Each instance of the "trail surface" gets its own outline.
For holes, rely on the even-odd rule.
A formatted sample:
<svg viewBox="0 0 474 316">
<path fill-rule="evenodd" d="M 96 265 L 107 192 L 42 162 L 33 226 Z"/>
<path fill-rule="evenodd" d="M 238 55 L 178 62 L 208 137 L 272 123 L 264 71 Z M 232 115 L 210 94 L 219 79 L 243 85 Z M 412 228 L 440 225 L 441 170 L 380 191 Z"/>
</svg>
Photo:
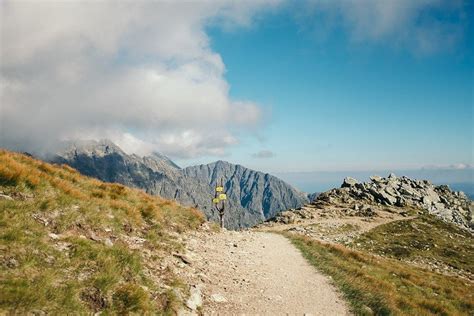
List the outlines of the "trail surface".
<svg viewBox="0 0 474 316">
<path fill-rule="evenodd" d="M 187 274 L 191 284 L 196 284 L 204 300 L 203 314 L 236 315 L 288 315 L 349 315 L 347 304 L 342 300 L 340 295 L 327 277 L 322 275 L 304 259 L 299 251 L 283 236 L 276 234 L 261 232 L 237 232 L 228 231 L 214 234 L 203 234 L 189 239 L 187 256 L 191 261 L 192 272 Z"/>
</svg>

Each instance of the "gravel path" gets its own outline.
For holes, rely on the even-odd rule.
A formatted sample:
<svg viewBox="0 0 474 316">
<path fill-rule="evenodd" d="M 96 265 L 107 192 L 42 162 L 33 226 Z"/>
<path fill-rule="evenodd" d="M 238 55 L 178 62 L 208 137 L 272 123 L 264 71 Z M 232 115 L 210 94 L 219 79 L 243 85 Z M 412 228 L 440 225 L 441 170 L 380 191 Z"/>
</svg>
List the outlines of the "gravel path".
<svg viewBox="0 0 474 316">
<path fill-rule="evenodd" d="M 202 293 L 204 302 L 203 309 L 204 314 L 235 315 L 245 314 L 250 315 L 349 315 L 347 306 L 328 278 L 322 275 L 304 259 L 299 251 L 283 236 L 276 234 L 261 232 L 237 232 L 227 231 L 222 233 L 210 234 L 205 234 L 190 239 L 188 245 L 188 255 L 192 262 L 194 280 L 190 280 L 192 284 L 196 284 Z"/>
</svg>

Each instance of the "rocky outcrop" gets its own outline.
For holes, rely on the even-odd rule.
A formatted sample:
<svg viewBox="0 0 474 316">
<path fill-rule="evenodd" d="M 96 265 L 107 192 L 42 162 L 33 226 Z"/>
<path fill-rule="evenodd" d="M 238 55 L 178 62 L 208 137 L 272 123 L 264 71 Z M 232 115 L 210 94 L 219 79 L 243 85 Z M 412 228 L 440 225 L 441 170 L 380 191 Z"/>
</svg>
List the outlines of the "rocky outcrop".
<svg viewBox="0 0 474 316">
<path fill-rule="evenodd" d="M 274 216 L 280 211 L 301 206 L 309 201 L 303 193 L 299 192 L 283 181 L 274 176 L 249 169 L 240 165 L 236 165 L 222 161 L 218 161 L 210 164 L 189 167 L 182 170 L 185 179 L 190 179 L 204 185 L 203 198 L 198 201 L 199 205 L 209 205 L 209 198 L 213 193 L 213 189 L 222 178 L 224 182 L 224 187 L 228 197 L 225 222 L 227 227 L 237 228 L 242 227 L 249 227 Z M 216 218 L 214 213 L 212 218 Z"/>
<path fill-rule="evenodd" d="M 226 210 L 224 221 L 226 227 L 232 229 L 250 227 L 276 215 L 279 211 L 299 207 L 308 202 L 307 196 L 299 192 L 283 181 L 271 175 L 255 171 L 242 166 L 220 161 L 205 165 L 194 166 L 182 169 L 168 158 L 160 154 L 154 154 L 143 157 L 127 154 L 110 141 L 105 140 L 99 142 L 91 141 L 70 143 L 50 160 L 57 163 L 64 163 L 69 165 L 86 175 L 108 182 L 117 182 L 128 186 L 140 188 L 151 194 L 158 195 L 168 199 L 174 199 L 185 205 L 197 207 L 203 211 L 210 220 L 217 220 L 218 216 L 214 210 L 211 200 L 216 185 L 222 178 L 227 195 Z"/>
<path fill-rule="evenodd" d="M 308 198 L 310 202 L 314 202 L 312 201 L 316 200 L 317 196 L 321 193 L 320 192 L 316 192 L 314 193 L 308 194 Z"/>
<path fill-rule="evenodd" d="M 319 195 L 314 203 L 344 203 L 357 205 L 357 203 L 391 206 L 403 208 L 408 207 L 423 209 L 447 222 L 451 222 L 467 229 L 474 230 L 473 211 L 474 210 L 473 203 L 463 192 L 453 192 L 445 185 L 435 186 L 426 180 L 413 180 L 406 177 L 398 177 L 392 173 L 386 179 L 378 176 L 372 176 L 370 182 L 359 183 L 358 181 L 352 178 L 346 178 L 340 188 L 330 190 Z"/>
</svg>

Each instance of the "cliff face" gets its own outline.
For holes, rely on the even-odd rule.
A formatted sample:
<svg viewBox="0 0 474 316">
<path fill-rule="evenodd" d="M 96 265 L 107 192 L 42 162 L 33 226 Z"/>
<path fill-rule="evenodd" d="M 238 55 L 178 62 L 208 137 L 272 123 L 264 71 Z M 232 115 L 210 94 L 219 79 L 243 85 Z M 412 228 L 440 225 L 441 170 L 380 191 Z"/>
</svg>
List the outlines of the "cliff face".
<svg viewBox="0 0 474 316">
<path fill-rule="evenodd" d="M 242 166 L 220 161 L 205 165 L 194 166 L 182 169 L 165 156 L 158 154 L 142 157 L 135 155 L 128 155 L 117 146 L 109 141 L 72 142 L 62 151 L 56 154 L 52 162 L 68 164 L 84 174 L 104 181 L 121 183 L 128 186 L 142 188 L 148 193 L 176 200 L 185 205 L 196 206 L 202 210 L 209 219 L 217 220 L 217 215 L 213 208 L 211 201 L 216 184 L 222 179 L 228 198 L 226 204 L 226 212 L 224 223 L 227 228 L 234 229 L 252 226 L 274 216 L 279 212 L 286 209 L 299 207 L 308 202 L 307 197 L 276 177 L 249 169 Z"/>
<path fill-rule="evenodd" d="M 237 223 L 243 227 L 252 226 L 261 221 L 272 217 L 289 206 L 290 208 L 299 207 L 308 201 L 306 197 L 286 183 L 276 177 L 249 169 L 239 165 L 235 165 L 222 161 L 218 161 L 210 164 L 190 167 L 183 169 L 183 174 L 186 179 L 192 179 L 197 181 L 202 184 L 209 190 L 205 195 L 207 199 L 218 182 L 223 178 L 225 190 L 228 196 L 228 215 L 225 222 L 229 224 Z"/>
</svg>

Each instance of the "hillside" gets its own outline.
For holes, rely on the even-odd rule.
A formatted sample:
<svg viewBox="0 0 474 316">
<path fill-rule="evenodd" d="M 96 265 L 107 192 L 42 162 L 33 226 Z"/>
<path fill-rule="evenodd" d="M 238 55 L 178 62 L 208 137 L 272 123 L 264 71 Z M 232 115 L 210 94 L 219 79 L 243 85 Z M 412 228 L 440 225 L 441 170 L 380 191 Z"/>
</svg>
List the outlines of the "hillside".
<svg viewBox="0 0 474 316">
<path fill-rule="evenodd" d="M 182 232 L 195 229 L 203 223 L 203 215 L 195 209 L 181 206 L 177 203 L 147 194 L 139 190 L 127 188 L 120 184 L 109 184 L 80 175 L 77 171 L 67 166 L 54 166 L 21 154 L 0 150 L 0 267 L 2 276 L 0 282 L 0 313 L 73 314 L 88 314 L 98 312 L 121 314 L 130 312 L 149 313 L 174 313 L 180 308 L 181 302 L 188 294 L 188 287 L 175 275 L 173 267 L 180 261 L 179 254 L 183 249 Z"/>
<path fill-rule="evenodd" d="M 156 153 L 148 156 L 142 157 L 127 154 L 110 141 L 104 140 L 100 142 L 92 141 L 73 142 L 57 153 L 51 160 L 56 163 L 67 164 L 84 174 L 108 182 L 115 182 L 145 190 L 147 193 L 178 201 L 184 205 L 196 206 L 203 211 L 208 219 L 217 220 L 217 215 L 214 210 L 211 201 L 217 181 L 223 179 L 225 189 L 228 195 L 226 214 L 224 223 L 227 228 L 234 229 L 245 227 L 250 227 L 276 215 L 280 211 L 301 206 L 308 201 L 307 197 L 283 181 L 271 175 L 252 170 L 239 165 L 234 165 L 227 162 L 221 161 L 205 165 L 193 166 L 181 169 L 167 157 Z"/>
<path fill-rule="evenodd" d="M 259 230 L 277 232 L 289 238 L 293 243 L 318 270 L 331 277 L 357 315 L 471 315 L 474 308 L 474 237 L 472 229 L 472 203 L 461 193 L 452 191 L 446 186 L 435 187 L 426 181 L 414 180 L 403 177 L 399 178 L 392 174 L 388 178 L 372 177 L 372 183 L 359 183 L 354 179 L 346 178 L 340 188 L 321 193 L 313 202 L 299 209 L 282 212 L 270 221 L 260 226 Z"/>
<path fill-rule="evenodd" d="M 341 188 L 328 191 L 320 195 L 314 203 L 322 205 L 326 203 L 342 202 L 349 205 L 353 208 L 359 209 L 366 205 L 391 206 L 421 209 L 449 223 L 453 223 L 465 229 L 474 231 L 474 204 L 463 192 L 453 191 L 446 185 L 435 186 L 426 180 L 413 180 L 403 176 L 398 178 L 395 174 L 391 173 L 388 177 L 372 176 L 370 182 L 366 182 L 360 183 L 355 179 L 349 177 L 345 179 Z"/>
</svg>

